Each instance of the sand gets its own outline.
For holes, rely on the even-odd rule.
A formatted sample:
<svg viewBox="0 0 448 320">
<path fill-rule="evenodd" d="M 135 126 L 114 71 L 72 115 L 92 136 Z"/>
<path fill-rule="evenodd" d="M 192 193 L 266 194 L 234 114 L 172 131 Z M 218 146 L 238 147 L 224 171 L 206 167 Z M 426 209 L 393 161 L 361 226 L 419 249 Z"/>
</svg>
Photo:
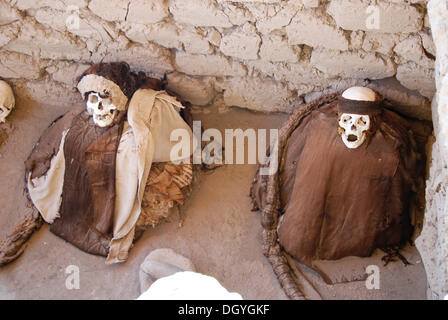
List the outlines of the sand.
<svg viewBox="0 0 448 320">
<path fill-rule="evenodd" d="M 30 240 L 24 254 L 16 261 L 0 270 L 0 299 L 134 299 L 139 296 L 138 269 L 148 253 L 157 248 L 170 248 L 192 260 L 199 272 L 215 277 L 228 290 L 240 293 L 245 299 L 286 299 L 261 249 L 261 229 L 258 213 L 250 211 L 249 188 L 256 169 L 256 165 L 226 165 L 212 171 L 199 173 L 192 193 L 181 211 L 181 218 L 174 216 L 172 220 L 146 232 L 131 251 L 127 263 L 110 266 L 104 264 L 105 258 L 84 253 L 51 233 L 46 224 Z M 0 239 L 5 237 L 23 216 L 25 203 L 23 194 L 24 182 L 24 161 L 45 128 L 58 116 L 64 113 L 70 106 L 49 106 L 35 103 L 19 97 L 16 109 L 8 119 L 9 124 L 0 125 L 0 136 L 7 134 L 6 141 L 0 143 Z M 382 253 L 378 252 L 367 262 L 377 264 L 380 268 L 380 289 L 368 290 L 364 281 L 327 285 L 312 271 L 307 270 L 306 275 L 318 290 L 324 299 L 426 299 L 426 274 L 420 257 L 415 247 L 407 247 L 403 253 L 412 265 L 406 267 L 400 262 L 394 262 L 383 268 L 380 260 Z M 283 114 L 260 114 L 238 109 L 214 109 L 199 109 L 194 115 L 195 119 L 200 119 L 205 128 L 277 128 L 287 116 Z M 80 288 L 71 290 L 66 289 L 66 268 L 71 265 L 79 266 L 80 273 Z M 338 265 L 342 269 L 351 267 L 348 262 Z"/>
</svg>

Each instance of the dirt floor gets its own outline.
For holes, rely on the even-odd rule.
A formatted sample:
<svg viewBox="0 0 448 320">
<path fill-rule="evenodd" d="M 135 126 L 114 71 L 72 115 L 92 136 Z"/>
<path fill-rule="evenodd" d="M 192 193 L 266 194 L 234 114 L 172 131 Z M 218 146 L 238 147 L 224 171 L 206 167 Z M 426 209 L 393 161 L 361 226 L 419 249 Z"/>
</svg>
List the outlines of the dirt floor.
<svg viewBox="0 0 448 320">
<path fill-rule="evenodd" d="M 170 248 L 192 260 L 199 272 L 213 276 L 230 291 L 238 292 L 246 299 L 286 299 L 261 249 L 261 228 L 258 214 L 250 211 L 249 188 L 256 169 L 256 165 L 227 165 L 210 172 L 201 172 L 194 186 L 194 190 L 182 210 L 183 223 L 181 227 L 178 216 L 169 222 L 147 231 L 132 250 L 127 263 L 111 266 L 104 265 L 104 258 L 86 254 L 51 233 L 46 224 L 32 237 L 24 254 L 16 261 L 0 270 L 0 299 L 135 299 L 139 294 L 138 268 L 148 253 L 156 248 Z M 70 106 L 47 106 L 19 98 L 16 110 L 8 119 L 9 124 L 0 125 L 0 239 L 4 238 L 21 218 L 25 211 L 23 191 L 24 185 L 24 161 L 45 128 L 58 116 L 64 113 Z M 420 257 L 415 247 L 408 247 L 403 253 L 412 265 L 406 267 L 400 262 L 394 262 L 383 268 L 381 260 L 382 253 L 378 252 L 366 262 L 380 266 L 380 290 L 368 290 L 364 281 L 327 285 L 314 273 L 308 270 L 306 275 L 324 299 L 426 299 L 426 274 Z M 276 128 L 287 118 L 284 114 L 263 115 L 238 109 L 215 109 L 196 112 L 194 117 L 201 120 L 204 128 Z M 80 290 L 68 290 L 65 285 L 67 276 L 65 271 L 68 265 L 80 266 Z M 337 264 L 341 271 L 352 266 L 348 261 Z"/>
</svg>

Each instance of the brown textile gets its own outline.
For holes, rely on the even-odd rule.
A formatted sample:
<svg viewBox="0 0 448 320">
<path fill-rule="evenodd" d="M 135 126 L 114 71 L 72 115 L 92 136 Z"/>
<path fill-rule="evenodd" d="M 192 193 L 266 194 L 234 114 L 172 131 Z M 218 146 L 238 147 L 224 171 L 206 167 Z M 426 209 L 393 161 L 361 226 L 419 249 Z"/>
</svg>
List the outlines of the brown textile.
<svg viewBox="0 0 448 320">
<path fill-rule="evenodd" d="M 279 230 L 279 241 L 287 252 L 310 266 L 313 260 L 335 260 L 347 256 L 369 256 L 375 248 L 402 244 L 409 240 L 412 229 L 410 223 L 408 208 L 412 179 L 413 158 L 406 146 L 406 122 L 386 109 L 381 119 L 377 119 L 379 128 L 363 145 L 356 149 L 347 149 L 337 132 L 337 113 L 335 107 L 330 105 L 313 112 L 293 133 L 289 140 L 283 169 L 280 174 L 280 185 L 282 205 L 285 211 L 284 219 Z"/>
<path fill-rule="evenodd" d="M 288 131 L 286 127 L 280 130 L 281 139 L 287 139 L 279 150 L 280 165 L 277 188 L 276 176 L 256 176 L 251 191 L 254 208 L 262 211 L 262 223 L 267 234 L 277 226 L 277 214 L 271 210 L 285 213 L 279 232 L 280 243 L 287 252 L 311 266 L 314 260 L 337 259 L 350 255 L 367 256 L 376 248 L 400 245 L 409 240 L 412 229 L 409 217 L 409 204 L 412 200 L 417 163 L 420 157 L 415 150 L 415 143 L 407 121 L 396 114 L 384 109 L 382 113 L 373 115 L 372 125 L 376 130 L 369 132 L 367 141 L 358 149 L 350 149 L 346 148 L 337 132 L 338 102 L 336 95 L 321 98 L 297 111 L 306 116 L 298 118 L 295 129 Z M 307 116 L 306 109 L 313 110 Z M 323 106 L 319 101 L 328 101 Z"/>
<path fill-rule="evenodd" d="M 121 135 L 122 123 L 108 128 L 102 128 L 95 126 L 87 112 L 84 111 L 74 118 L 64 144 L 65 168 L 62 202 L 60 211 L 61 217 L 55 220 L 50 229 L 54 233 L 83 250 L 89 253 L 106 256 L 108 252 L 109 243 L 112 237 L 115 196 L 115 165 L 116 153 Z"/>
<path fill-rule="evenodd" d="M 362 114 L 372 114 L 376 113 L 381 112 L 382 108 L 381 100 L 375 101 L 362 101 L 346 99 L 342 97 L 339 97 L 338 108 L 341 113 Z"/>
<path fill-rule="evenodd" d="M 25 180 L 27 181 L 29 172 L 30 173 L 32 179 L 40 177 L 46 173 L 50 167 L 51 160 L 58 152 L 63 132 L 68 129 L 69 129 L 74 117 L 85 110 L 85 105 L 76 105 L 66 113 L 55 120 L 51 124 L 43 133 L 39 139 L 38 143 L 34 145 L 33 149 L 25 163 L 26 171 Z"/>
</svg>

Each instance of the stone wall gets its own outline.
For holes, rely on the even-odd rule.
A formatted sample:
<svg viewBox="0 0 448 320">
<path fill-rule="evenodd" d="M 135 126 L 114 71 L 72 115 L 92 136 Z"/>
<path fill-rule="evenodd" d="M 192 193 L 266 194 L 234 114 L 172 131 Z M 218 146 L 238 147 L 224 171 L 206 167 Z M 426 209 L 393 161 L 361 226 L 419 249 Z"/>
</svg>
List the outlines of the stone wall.
<svg viewBox="0 0 448 320">
<path fill-rule="evenodd" d="M 435 44 L 436 54 L 436 80 L 437 92 L 433 99 L 432 106 L 434 131 L 436 140 L 432 147 L 430 176 L 426 184 L 426 206 L 423 230 L 416 242 L 417 247 L 423 259 L 429 284 L 428 297 L 434 299 L 442 299 L 448 295 L 448 180 L 448 163 L 447 159 L 448 149 L 448 1 L 429 0 L 428 5 L 428 13 Z"/>
<path fill-rule="evenodd" d="M 0 0 L 0 76 L 7 78 L 37 99 L 49 102 L 71 101 L 77 99 L 74 87 L 77 78 L 92 62 L 125 60 L 136 70 L 148 72 L 159 77 L 166 73 L 172 89 L 194 104 L 204 106 L 217 103 L 268 112 L 289 112 L 294 105 L 311 99 L 324 92 L 339 90 L 357 84 L 370 85 L 412 107 L 401 111 L 411 116 L 427 120 L 431 118 L 430 101 L 434 93 L 434 47 L 430 33 L 425 0 L 378 0 L 372 11 L 369 0 L 289 0 L 113 0 Z M 383 85 L 377 79 L 394 78 L 394 85 Z"/>
</svg>

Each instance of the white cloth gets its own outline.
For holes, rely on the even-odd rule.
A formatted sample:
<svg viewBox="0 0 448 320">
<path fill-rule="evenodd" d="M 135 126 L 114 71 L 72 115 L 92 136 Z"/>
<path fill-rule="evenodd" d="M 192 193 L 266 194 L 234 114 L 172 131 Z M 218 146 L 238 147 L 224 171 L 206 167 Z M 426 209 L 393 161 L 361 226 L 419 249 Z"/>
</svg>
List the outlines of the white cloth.
<svg viewBox="0 0 448 320">
<path fill-rule="evenodd" d="M 62 137 L 57 154 L 51 159 L 50 167 L 46 174 L 38 178 L 31 179 L 31 171 L 27 179 L 27 185 L 29 193 L 34 205 L 39 211 L 46 222 L 51 224 L 56 218 L 60 217 L 59 211 L 62 200 L 61 196 L 63 187 L 65 167 L 64 146 L 65 138 L 69 130 L 69 128 L 62 133 Z"/>
<path fill-rule="evenodd" d="M 152 162 L 160 162 L 182 160 L 182 158 L 170 159 L 171 148 L 177 143 L 170 141 L 171 132 L 176 129 L 183 129 L 188 131 L 192 140 L 192 133 L 190 128 L 180 116 L 178 110 L 184 107 L 176 99 L 170 96 L 164 91 L 157 91 L 150 89 L 140 89 L 135 92 L 129 104 L 127 116 L 129 122 L 125 122 L 116 157 L 116 193 L 114 217 L 113 238 L 110 243 L 110 248 L 106 263 L 110 264 L 125 261 L 133 241 L 136 223 L 140 215 L 143 196 Z M 59 216 L 65 168 L 65 161 L 63 151 L 63 146 L 68 129 L 63 134 L 59 150 L 56 156 L 52 159 L 50 168 L 44 176 L 28 181 L 28 188 L 32 201 L 46 222 L 51 223 Z M 191 141 L 183 141 L 183 143 L 191 143 Z M 191 153 L 183 156 L 190 157 Z"/>
<path fill-rule="evenodd" d="M 170 276 L 161 278 L 157 280 L 143 293 L 136 300 L 243 300 L 242 296 L 238 293 L 228 291 L 213 277 L 190 271 L 176 273 Z"/>
<path fill-rule="evenodd" d="M 114 220 L 114 233 L 106 263 L 109 264 L 126 261 L 134 236 L 135 226 L 141 212 L 141 206 L 148 176 L 153 161 L 161 162 L 180 159 L 170 159 L 170 152 L 175 143 L 170 141 L 171 132 L 176 129 L 186 129 L 192 138 L 191 129 L 180 116 L 176 108 L 184 107 L 176 99 L 168 95 L 163 91 L 157 91 L 149 89 L 139 89 L 132 97 L 127 113 L 129 126 L 122 136 L 117 154 L 116 173 L 116 198 Z M 184 141 L 184 143 L 191 143 L 191 141 Z"/>
</svg>

